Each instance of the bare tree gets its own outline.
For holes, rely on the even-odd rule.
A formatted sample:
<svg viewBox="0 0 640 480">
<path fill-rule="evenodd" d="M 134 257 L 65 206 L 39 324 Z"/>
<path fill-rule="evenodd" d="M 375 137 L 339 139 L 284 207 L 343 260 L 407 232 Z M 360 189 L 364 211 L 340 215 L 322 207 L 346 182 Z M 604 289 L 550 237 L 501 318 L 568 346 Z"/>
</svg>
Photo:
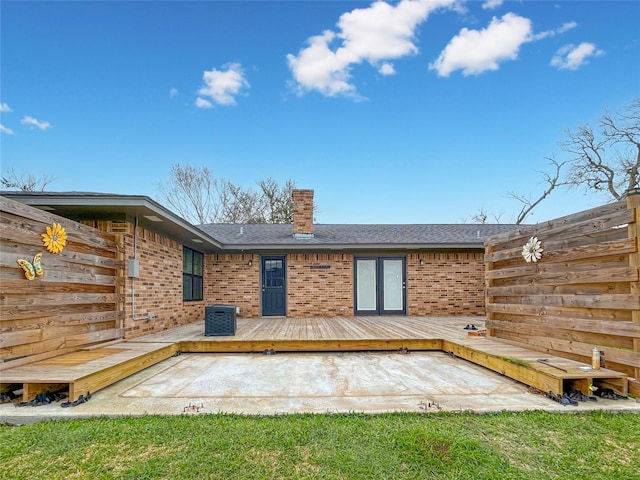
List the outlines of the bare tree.
<svg viewBox="0 0 640 480">
<path fill-rule="evenodd" d="M 261 217 L 265 223 L 293 223 L 293 206 L 292 193 L 295 188 L 295 183 L 288 179 L 282 187 L 272 178 L 267 179 L 259 181 L 258 184 L 262 194 L 262 198 Z"/>
<path fill-rule="evenodd" d="M 521 204 L 521 209 L 513 221 L 516 224 L 522 224 L 528 215 L 546 198 L 558 187 L 567 184 L 561 180 L 561 172 L 562 168 L 566 162 L 559 163 L 555 158 L 552 157 L 547 159 L 554 168 L 555 172 L 552 174 L 542 171 L 537 172 L 542 176 L 542 183 L 546 184 L 545 190 L 534 197 L 530 194 L 522 194 L 515 191 L 511 191 L 507 193 L 507 197 L 515 200 Z M 483 207 L 470 217 L 471 223 L 480 224 L 488 224 L 491 216 L 493 223 L 501 223 L 503 213 L 497 214 L 491 212 Z"/>
<path fill-rule="evenodd" d="M 258 182 L 258 191 L 251 188 L 243 188 L 228 181 L 222 182 L 219 190 L 220 206 L 219 221 L 227 223 L 291 223 L 293 219 L 293 209 L 292 192 L 295 187 L 294 181 L 288 180 L 281 186 L 272 177 Z"/>
<path fill-rule="evenodd" d="M 0 181 L 3 188 L 10 190 L 31 191 L 45 191 L 47 186 L 55 180 L 54 176 L 46 174 L 37 177 L 30 173 L 25 173 L 17 174 L 13 168 L 9 168 Z"/>
<path fill-rule="evenodd" d="M 218 223 L 291 223 L 293 218 L 293 209 L 291 193 L 295 186 L 294 181 L 288 180 L 281 186 L 274 180 L 270 178 L 258 182 L 258 189 L 246 188 L 224 179 L 216 179 L 207 167 L 197 167 L 189 165 L 174 164 L 171 169 L 171 177 L 169 181 L 159 185 L 162 198 L 170 208 L 187 220 L 195 224 Z"/>
<path fill-rule="evenodd" d="M 568 140 L 562 144 L 563 150 L 571 155 L 570 168 L 566 182 L 570 186 L 604 193 L 611 200 L 620 200 L 628 190 L 638 187 L 640 178 L 640 97 L 637 97 L 631 104 L 614 114 L 607 110 L 595 129 L 588 125 L 580 126 L 575 132 L 567 131 Z"/>
<path fill-rule="evenodd" d="M 553 167 L 552 173 L 538 172 L 542 175 L 545 191 L 534 197 L 510 191 L 507 196 L 523 204 L 514 222 L 520 225 L 530 213 L 558 187 L 581 188 L 589 192 L 602 193 L 607 201 L 621 200 L 628 190 L 639 187 L 640 177 L 640 96 L 618 112 L 612 113 L 607 109 L 595 128 L 588 125 L 581 126 L 574 132 L 567 130 L 567 140 L 561 143 L 561 149 L 570 155 L 570 159 L 560 162 L 553 157 L 547 159 Z M 483 208 L 470 219 L 476 223 L 486 223 L 489 214 Z"/>
<path fill-rule="evenodd" d="M 218 216 L 218 205 L 215 199 L 218 187 L 218 183 L 211 172 L 207 167 L 199 167 L 188 165 L 174 164 L 171 168 L 169 183 L 159 185 L 162 198 L 174 211 L 190 222 L 200 224 L 216 222 Z"/>
<path fill-rule="evenodd" d="M 567 185 L 567 182 L 561 181 L 561 170 L 566 162 L 558 162 L 554 157 L 547 159 L 556 171 L 552 174 L 545 172 L 538 172 L 543 176 L 543 181 L 546 185 L 545 190 L 536 197 L 532 198 L 531 195 L 524 195 L 513 191 L 508 193 L 509 197 L 520 202 L 522 206 L 515 220 L 514 224 L 521 224 L 533 209 L 552 193 L 553 190 L 560 186 Z"/>
<path fill-rule="evenodd" d="M 217 221 L 224 223 L 264 223 L 260 213 L 260 208 L 261 200 L 257 192 L 251 189 L 246 189 L 234 184 L 229 181 L 222 181 L 219 191 L 219 213 Z"/>
<path fill-rule="evenodd" d="M 502 213 L 496 214 L 489 212 L 486 208 L 482 207 L 469 218 L 464 218 L 461 222 L 465 223 L 469 222 L 475 224 L 501 223 Z"/>
</svg>

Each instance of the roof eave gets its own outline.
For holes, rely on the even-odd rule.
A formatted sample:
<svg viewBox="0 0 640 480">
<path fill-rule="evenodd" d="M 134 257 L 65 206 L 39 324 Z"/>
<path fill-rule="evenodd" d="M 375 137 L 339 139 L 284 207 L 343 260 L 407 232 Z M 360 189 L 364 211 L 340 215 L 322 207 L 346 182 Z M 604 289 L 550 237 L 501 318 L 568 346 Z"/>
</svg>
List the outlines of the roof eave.
<svg viewBox="0 0 640 480">
<path fill-rule="evenodd" d="M 226 243 L 222 245 L 222 250 L 237 251 L 280 251 L 284 250 L 291 251 L 315 251 L 319 250 L 332 251 L 376 250 L 484 250 L 484 243 L 480 242 L 472 243 L 425 243 L 379 244 L 374 243 L 362 244 L 322 244 L 318 243 L 278 244 L 234 244 Z"/>
<path fill-rule="evenodd" d="M 13 192 L 3 192 L 7 197 L 36 208 L 50 207 L 45 209 L 57 213 L 56 208 L 67 207 L 90 208 L 112 208 L 111 212 L 120 214 L 132 218 L 139 218 L 141 225 L 150 229 L 177 233 L 182 243 L 195 249 L 222 249 L 222 243 L 146 196 L 132 195 L 118 195 L 98 194 L 78 195 L 61 193 L 57 194 L 40 195 L 31 193 Z M 147 218 L 154 215 L 159 218 L 161 222 L 155 222 Z M 160 226 L 162 222 L 167 222 L 167 224 Z"/>
</svg>

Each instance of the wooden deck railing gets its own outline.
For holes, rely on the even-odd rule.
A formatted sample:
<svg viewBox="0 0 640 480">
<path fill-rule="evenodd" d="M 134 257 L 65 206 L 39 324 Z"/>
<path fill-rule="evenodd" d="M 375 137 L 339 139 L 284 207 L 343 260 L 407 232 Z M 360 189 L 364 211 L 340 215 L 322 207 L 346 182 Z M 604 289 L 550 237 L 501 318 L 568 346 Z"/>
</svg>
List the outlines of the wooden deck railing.
<svg viewBox="0 0 640 480">
<path fill-rule="evenodd" d="M 607 368 L 625 373 L 636 380 L 630 384 L 630 392 L 640 395 L 640 299 L 639 275 L 640 227 L 640 194 L 631 191 L 626 200 L 488 238 L 485 242 L 487 327 L 489 335 L 542 351 L 589 363 L 594 345 L 601 351 Z M 522 247 L 533 235 L 540 240 L 544 251 L 539 262 L 526 263 L 522 255 Z"/>
<path fill-rule="evenodd" d="M 122 338 L 122 280 L 124 262 L 118 250 L 115 236 L 0 196 L 0 370 L 41 360 L 78 350 L 89 345 Z M 42 233 L 55 222 L 60 223 L 66 230 L 68 238 L 66 247 L 58 254 L 49 253 L 43 245 Z M 42 261 L 44 275 L 28 281 L 16 260 L 20 258 L 31 261 L 38 252 L 43 252 Z"/>
</svg>

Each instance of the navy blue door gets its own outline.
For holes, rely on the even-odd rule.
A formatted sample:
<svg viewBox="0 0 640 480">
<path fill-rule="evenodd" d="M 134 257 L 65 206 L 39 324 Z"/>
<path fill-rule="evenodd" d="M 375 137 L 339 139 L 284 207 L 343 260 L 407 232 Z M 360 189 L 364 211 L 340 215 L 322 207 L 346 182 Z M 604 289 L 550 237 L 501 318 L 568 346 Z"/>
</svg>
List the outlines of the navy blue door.
<svg viewBox="0 0 640 480">
<path fill-rule="evenodd" d="M 262 257 L 262 316 L 286 316 L 286 265 L 284 256 L 270 256 L 268 257 Z"/>
</svg>

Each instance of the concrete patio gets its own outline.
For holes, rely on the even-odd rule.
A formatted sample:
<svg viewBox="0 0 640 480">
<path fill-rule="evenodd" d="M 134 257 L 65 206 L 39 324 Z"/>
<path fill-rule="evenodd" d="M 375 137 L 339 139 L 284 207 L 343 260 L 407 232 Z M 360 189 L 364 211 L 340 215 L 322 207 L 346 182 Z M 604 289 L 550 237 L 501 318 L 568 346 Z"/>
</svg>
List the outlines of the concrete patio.
<svg viewBox="0 0 640 480">
<path fill-rule="evenodd" d="M 599 409 L 613 411 L 640 411 L 640 404 L 632 400 L 600 399 L 596 402 L 581 403 L 577 406 L 563 406 L 539 394 L 531 393 L 525 385 L 459 358 L 454 358 L 442 352 L 413 352 L 406 354 L 391 352 L 333 352 L 326 353 L 230 354 L 183 354 L 166 360 L 95 393 L 88 402 L 69 408 L 61 408 L 61 402 L 35 407 L 17 407 L 12 404 L 0 404 L 0 417 L 4 423 L 21 424 L 45 420 L 108 416 L 160 414 L 166 415 L 222 413 L 261 415 L 295 413 L 400 412 L 472 411 L 476 412 L 537 410 L 572 412 Z"/>
</svg>

